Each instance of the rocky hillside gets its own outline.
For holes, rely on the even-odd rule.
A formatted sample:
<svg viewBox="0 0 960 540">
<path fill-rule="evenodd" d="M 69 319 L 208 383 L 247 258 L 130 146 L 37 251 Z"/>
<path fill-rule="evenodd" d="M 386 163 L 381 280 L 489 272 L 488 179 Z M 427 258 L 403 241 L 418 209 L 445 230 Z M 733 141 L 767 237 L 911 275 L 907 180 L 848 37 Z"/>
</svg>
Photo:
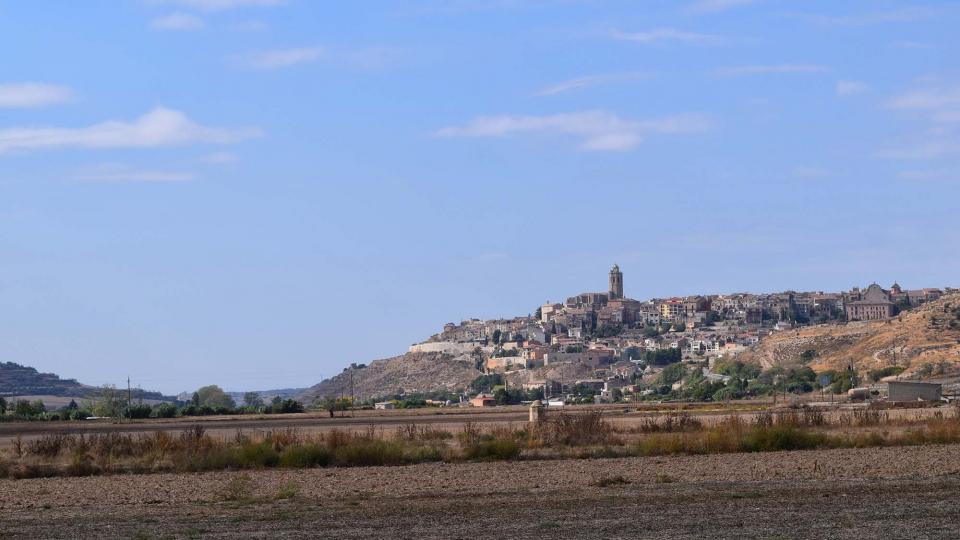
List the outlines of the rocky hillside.
<svg viewBox="0 0 960 540">
<path fill-rule="evenodd" d="M 296 399 L 308 404 L 326 397 L 335 397 L 355 395 L 359 399 L 368 399 L 402 393 L 411 393 L 443 390 L 454 391 L 462 389 L 482 373 L 477 369 L 477 359 L 469 354 L 455 356 L 443 353 L 408 353 L 400 356 L 374 361 L 365 367 L 349 368 L 334 377 L 325 380 L 299 394 Z"/>
<path fill-rule="evenodd" d="M 766 368 L 775 365 L 794 365 L 803 361 L 802 356 L 806 351 L 815 351 L 807 362 L 814 370 L 845 369 L 850 366 L 861 372 L 892 366 L 904 367 L 906 376 L 922 371 L 929 375 L 932 367 L 935 374 L 960 368 L 960 294 L 954 294 L 905 312 L 888 321 L 856 322 L 843 325 L 820 325 L 782 332 L 766 338 L 758 345 L 740 356 L 741 360 L 757 362 Z"/>
</svg>

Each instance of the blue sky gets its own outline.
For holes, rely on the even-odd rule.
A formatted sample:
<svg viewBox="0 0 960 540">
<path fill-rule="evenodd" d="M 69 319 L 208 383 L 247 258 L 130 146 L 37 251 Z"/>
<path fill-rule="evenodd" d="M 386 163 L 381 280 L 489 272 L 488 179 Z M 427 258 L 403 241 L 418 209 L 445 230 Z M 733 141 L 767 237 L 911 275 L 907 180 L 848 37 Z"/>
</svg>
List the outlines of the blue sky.
<svg viewBox="0 0 960 540">
<path fill-rule="evenodd" d="M 0 2 L 0 185 L 0 357 L 94 384 L 126 382 L 174 393 L 214 382 L 231 390 L 310 385 L 350 364 L 397 354 L 449 321 L 530 313 L 543 302 L 605 287 L 606 271 L 616 261 L 624 271 L 626 295 L 636 298 L 731 291 L 832 290 L 897 280 L 906 287 L 957 285 L 960 260 L 960 65 L 960 5 L 948 2 L 717 0 L 671 2 L 507 0 L 316 2 L 304 0 L 187 0 Z"/>
</svg>

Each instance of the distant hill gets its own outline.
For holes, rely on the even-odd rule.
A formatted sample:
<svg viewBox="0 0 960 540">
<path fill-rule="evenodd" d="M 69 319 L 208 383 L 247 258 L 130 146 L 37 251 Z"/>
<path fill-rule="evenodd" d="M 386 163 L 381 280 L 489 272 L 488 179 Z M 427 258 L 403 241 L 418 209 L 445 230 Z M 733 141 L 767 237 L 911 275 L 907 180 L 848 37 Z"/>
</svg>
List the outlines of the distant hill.
<svg viewBox="0 0 960 540">
<path fill-rule="evenodd" d="M 467 386 L 478 376 L 482 374 L 477 368 L 477 360 L 469 354 L 455 356 L 450 354 L 433 352 L 411 352 L 403 355 L 374 361 L 365 367 L 349 368 L 339 374 L 305 390 L 296 396 L 299 401 L 308 404 L 326 397 L 335 397 L 355 395 L 359 399 L 366 399 L 402 393 L 461 390 Z"/>
<path fill-rule="evenodd" d="M 40 373 L 36 369 L 10 362 L 0 363 L 0 396 L 35 395 L 67 396 L 78 397 L 84 395 L 95 388 L 84 385 L 73 379 L 62 379 L 53 373 Z"/>
<path fill-rule="evenodd" d="M 253 392 L 257 393 L 260 398 L 266 402 L 270 401 L 275 397 L 279 397 L 283 399 L 291 398 L 300 394 L 307 390 L 306 388 L 285 388 L 283 389 L 261 390 L 254 390 Z M 239 405 L 243 404 L 243 399 L 247 391 L 228 391 L 227 394 Z"/>
<path fill-rule="evenodd" d="M 905 368 L 904 375 L 946 375 L 945 371 L 955 371 L 960 368 L 960 294 L 951 294 L 903 313 L 889 320 L 830 325 L 821 325 L 780 332 L 763 339 L 758 345 L 744 352 L 738 359 L 758 363 L 766 368 L 776 365 L 794 365 L 801 362 L 801 355 L 806 351 L 814 351 L 808 365 L 817 371 L 832 369 L 846 369 L 850 366 L 862 373 L 890 366 Z"/>
<path fill-rule="evenodd" d="M 34 368 L 10 362 L 0 363 L 0 396 L 8 397 L 13 396 L 54 396 L 59 397 L 82 398 L 95 396 L 98 391 L 98 387 L 82 384 L 74 379 L 63 379 L 52 373 L 40 373 Z M 133 397 L 138 399 L 172 401 L 172 397 L 162 395 L 160 392 L 145 391 L 141 389 L 134 389 L 132 393 Z"/>
</svg>

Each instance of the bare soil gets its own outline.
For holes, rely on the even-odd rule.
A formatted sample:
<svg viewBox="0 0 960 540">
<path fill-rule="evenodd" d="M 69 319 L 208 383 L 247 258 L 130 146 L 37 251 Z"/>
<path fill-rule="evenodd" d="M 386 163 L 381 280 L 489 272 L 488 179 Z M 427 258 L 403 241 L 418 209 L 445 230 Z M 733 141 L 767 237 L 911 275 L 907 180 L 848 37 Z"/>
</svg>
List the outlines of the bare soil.
<svg viewBox="0 0 960 540">
<path fill-rule="evenodd" d="M 960 531 L 960 445 L 935 446 L 617 459 L 436 464 L 393 467 L 138 475 L 0 481 L 0 538 L 189 538 L 193 537 L 450 538 L 639 538 L 956 538 Z"/>
</svg>

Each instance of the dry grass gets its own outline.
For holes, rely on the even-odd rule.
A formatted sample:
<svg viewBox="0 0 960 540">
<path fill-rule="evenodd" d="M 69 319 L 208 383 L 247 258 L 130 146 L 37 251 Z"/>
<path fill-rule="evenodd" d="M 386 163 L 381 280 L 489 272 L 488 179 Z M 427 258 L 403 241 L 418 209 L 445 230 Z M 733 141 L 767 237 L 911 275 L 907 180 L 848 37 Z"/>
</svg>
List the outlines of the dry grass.
<svg viewBox="0 0 960 540">
<path fill-rule="evenodd" d="M 888 412 L 868 409 L 828 417 L 814 408 L 761 413 L 751 418 L 732 414 L 711 427 L 683 413 L 653 419 L 637 428 L 616 430 L 597 413 L 551 415 L 539 423 L 520 429 L 510 426 L 482 428 L 467 422 L 457 434 L 427 426 L 407 425 L 390 435 L 374 428 L 359 433 L 335 430 L 310 436 L 293 429 L 237 434 L 229 439 L 212 437 L 197 425 L 176 433 L 127 434 L 115 432 L 87 435 L 53 433 L 15 446 L 0 458 L 0 477 L 18 478 L 128 473 L 296 468 L 400 465 L 434 461 L 588 458 L 792 450 L 955 443 L 960 443 L 960 409 L 938 410 L 931 419 L 891 419 Z"/>
</svg>

